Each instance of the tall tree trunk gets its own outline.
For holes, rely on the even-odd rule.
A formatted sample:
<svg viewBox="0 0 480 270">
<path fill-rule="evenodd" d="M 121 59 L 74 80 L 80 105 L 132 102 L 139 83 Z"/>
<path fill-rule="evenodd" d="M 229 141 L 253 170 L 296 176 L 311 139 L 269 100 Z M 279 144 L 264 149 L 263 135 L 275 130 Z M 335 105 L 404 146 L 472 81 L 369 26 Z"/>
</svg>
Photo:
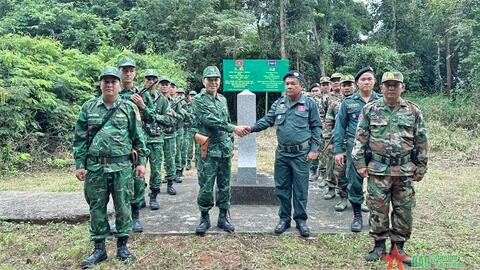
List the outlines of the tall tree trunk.
<svg viewBox="0 0 480 270">
<path fill-rule="evenodd" d="M 436 73 L 435 85 L 438 90 L 441 91 L 443 90 L 443 78 L 442 76 L 440 66 L 441 68 L 441 54 L 440 39 L 436 40 L 437 51 L 435 67 L 435 75 Z"/>
<path fill-rule="evenodd" d="M 445 94 L 449 96 L 451 94 L 452 80 L 451 58 L 451 51 L 450 47 L 449 34 L 450 30 L 447 30 L 445 34 L 445 50 L 446 70 L 446 85 Z"/>
<path fill-rule="evenodd" d="M 318 78 L 320 81 L 320 77 L 325 76 L 325 66 L 323 54 L 323 51 L 321 47 L 321 38 L 319 32 L 318 34 L 318 29 L 315 21 L 313 21 L 315 39 L 316 43 L 316 48 L 318 56 L 318 64 L 320 69 L 320 73 Z"/>
<path fill-rule="evenodd" d="M 392 6 L 392 23 L 393 21 L 391 36 L 392 41 L 393 45 L 393 48 L 396 52 L 397 48 L 397 31 L 396 12 L 396 0 L 392 0 L 391 2 Z"/>
<path fill-rule="evenodd" d="M 280 6 L 280 49 L 281 59 L 287 59 L 285 44 L 285 30 L 286 26 L 285 7 L 285 0 L 279 0 Z"/>
</svg>

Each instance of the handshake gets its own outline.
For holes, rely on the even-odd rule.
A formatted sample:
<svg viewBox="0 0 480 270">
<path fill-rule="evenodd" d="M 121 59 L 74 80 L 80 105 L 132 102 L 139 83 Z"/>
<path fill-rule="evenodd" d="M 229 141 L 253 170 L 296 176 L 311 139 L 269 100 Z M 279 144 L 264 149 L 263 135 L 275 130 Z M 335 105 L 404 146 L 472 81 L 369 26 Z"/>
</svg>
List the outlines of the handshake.
<svg viewBox="0 0 480 270">
<path fill-rule="evenodd" d="M 235 126 L 234 131 L 238 136 L 243 137 L 251 133 L 251 127 L 249 126 Z"/>
</svg>

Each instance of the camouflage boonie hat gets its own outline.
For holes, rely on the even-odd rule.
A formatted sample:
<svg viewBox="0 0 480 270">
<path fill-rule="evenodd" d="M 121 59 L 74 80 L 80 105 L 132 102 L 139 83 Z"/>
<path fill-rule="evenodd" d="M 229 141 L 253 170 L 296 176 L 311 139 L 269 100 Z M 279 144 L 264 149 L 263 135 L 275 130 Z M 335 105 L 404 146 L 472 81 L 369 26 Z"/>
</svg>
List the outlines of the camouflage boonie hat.
<svg viewBox="0 0 480 270">
<path fill-rule="evenodd" d="M 330 76 L 330 80 L 335 79 L 341 79 L 342 75 L 341 73 L 335 73 Z"/>
<path fill-rule="evenodd" d="M 192 90 L 192 91 L 189 92 L 190 97 L 191 96 L 195 96 L 197 93 L 196 92 Z"/>
<path fill-rule="evenodd" d="M 219 67 L 213 66 L 208 66 L 204 69 L 203 74 L 203 78 L 217 77 L 220 78 L 221 76 L 220 72 L 218 68 Z"/>
<path fill-rule="evenodd" d="M 348 75 L 343 75 L 340 82 L 342 83 L 346 82 L 350 82 L 354 83 L 355 81 L 355 77 L 354 79 L 353 75 L 347 74 Z"/>
<path fill-rule="evenodd" d="M 101 70 L 101 74 L 99 76 L 99 80 L 102 80 L 103 77 L 110 76 L 116 77 L 119 80 L 121 80 L 120 72 L 119 72 L 118 68 L 112 67 L 106 67 Z"/>
<path fill-rule="evenodd" d="M 118 62 L 117 66 L 120 68 L 121 67 L 128 67 L 126 66 L 136 67 L 136 64 L 134 60 L 128 57 L 124 56 L 119 59 Z"/>
<path fill-rule="evenodd" d="M 320 83 L 330 83 L 330 77 L 326 76 L 322 76 L 320 79 Z"/>
<path fill-rule="evenodd" d="M 145 71 L 144 78 L 147 77 L 153 77 L 158 78 L 159 76 L 156 70 L 152 69 L 146 69 Z"/>
<path fill-rule="evenodd" d="M 159 82 L 166 81 L 169 83 L 170 83 L 170 79 L 168 77 L 160 76 L 159 81 Z"/>
<path fill-rule="evenodd" d="M 302 85 L 303 86 L 305 86 L 306 83 L 303 74 L 299 73 L 298 71 L 292 70 L 288 72 L 283 78 L 284 82 L 288 77 L 293 77 L 298 79 Z"/>
<path fill-rule="evenodd" d="M 382 77 L 382 83 L 389 81 L 396 81 L 402 83 L 403 83 L 404 78 L 402 74 L 403 73 L 397 72 L 385 72 Z"/>
<path fill-rule="evenodd" d="M 177 93 L 184 93 L 185 95 L 185 90 L 182 88 L 178 88 L 177 91 Z"/>
</svg>

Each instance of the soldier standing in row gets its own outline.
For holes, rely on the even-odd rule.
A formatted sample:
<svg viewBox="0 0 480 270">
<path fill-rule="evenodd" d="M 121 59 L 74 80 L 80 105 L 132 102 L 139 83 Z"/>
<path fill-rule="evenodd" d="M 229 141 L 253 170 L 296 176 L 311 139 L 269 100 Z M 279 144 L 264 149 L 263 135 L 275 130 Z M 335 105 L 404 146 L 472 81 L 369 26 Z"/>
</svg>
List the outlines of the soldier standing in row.
<svg viewBox="0 0 480 270">
<path fill-rule="evenodd" d="M 195 133 L 194 124 L 195 126 L 195 121 L 192 110 L 192 101 L 196 94 L 196 91 L 190 91 L 186 98 L 186 102 L 185 109 L 187 112 L 187 117 L 185 123 L 185 129 L 184 146 L 184 150 L 185 170 L 191 170 L 191 164 L 193 157 L 194 135 Z"/>
<path fill-rule="evenodd" d="M 163 160 L 163 153 L 164 141 L 163 134 L 165 127 L 171 126 L 174 120 L 170 112 L 169 105 L 167 98 L 159 93 L 156 87 L 152 87 L 149 92 L 155 109 L 155 115 L 153 123 L 144 123 L 144 128 L 147 139 L 147 146 L 150 151 L 149 159 L 150 169 L 150 179 L 149 183 L 150 189 L 150 198 L 149 205 L 151 210 L 158 210 L 159 206 L 157 200 L 157 196 L 160 192 L 162 179 L 161 174 L 161 167 Z M 158 73 L 152 69 L 148 69 L 145 71 L 144 82 L 146 88 L 160 78 L 159 77 Z"/>
<path fill-rule="evenodd" d="M 196 229 L 196 234 L 203 235 L 210 227 L 209 211 L 214 205 L 214 197 L 213 195 L 215 183 L 217 185 L 215 198 L 216 200 L 215 205 L 220 209 L 217 226 L 227 232 L 233 232 L 235 228 L 228 219 L 227 215 L 230 205 L 231 191 L 230 187 L 231 171 L 231 160 L 233 153 L 233 132 L 240 136 L 246 135 L 245 128 L 231 124 L 226 98 L 222 95 L 218 93 L 220 86 L 220 72 L 216 66 L 207 66 L 203 72 L 203 84 L 206 89 L 194 97 L 192 104 L 192 109 L 196 122 L 196 137 L 200 137 L 205 138 L 201 144 L 205 147 L 202 151 L 196 150 L 196 163 L 199 186 L 199 191 L 197 201 L 201 215 L 200 222 Z"/>
<path fill-rule="evenodd" d="M 306 85 L 303 75 L 296 71 L 290 71 L 284 76 L 285 86 L 285 95 L 278 99 L 271 107 L 266 116 L 249 128 L 250 132 L 258 132 L 272 126 L 277 126 L 277 136 L 278 144 L 275 156 L 274 175 L 276 195 L 280 204 L 279 215 L 280 220 L 275 229 L 275 234 L 281 234 L 290 227 L 292 216 L 292 193 L 294 213 L 293 218 L 302 237 L 309 237 L 310 231 L 306 222 L 308 217 L 306 210 L 308 198 L 309 172 L 310 161 L 317 160 L 319 147 L 321 147 L 321 133 L 322 127 L 317 104 L 310 98 L 302 94 L 302 90 Z"/>
<path fill-rule="evenodd" d="M 325 117 L 325 111 L 323 110 L 322 103 L 322 97 L 321 88 L 320 90 L 321 85 L 319 83 L 315 83 L 311 85 L 309 89 L 310 97 L 314 100 L 317 105 L 320 114 L 320 118 Z M 313 160 L 310 167 L 309 176 L 309 181 L 311 182 L 315 182 L 318 180 L 319 176 L 319 170 L 320 160 L 321 154 L 317 159 Z"/>
<path fill-rule="evenodd" d="M 412 102 L 402 99 L 401 95 L 405 89 L 403 81 L 403 75 L 399 72 L 387 72 L 383 74 L 381 88 L 384 97 L 367 104 L 363 108 L 359 117 L 354 148 L 352 152 L 353 160 L 359 175 L 368 178 L 368 188 L 367 201 L 370 211 L 370 234 L 375 240 L 374 248 L 366 258 L 367 262 L 380 259 L 386 252 L 385 239 L 391 237 L 391 254 L 394 248 L 403 259 L 404 264 L 411 266 L 411 259 L 405 254 L 404 244 L 410 237 L 412 230 L 412 211 L 416 203 L 413 182 L 422 180 L 427 170 L 428 152 L 428 144 L 426 129 L 421 110 Z M 371 157 L 366 157 L 365 153 L 368 148 L 371 152 Z"/>
<path fill-rule="evenodd" d="M 185 98 L 185 92 L 182 88 L 178 88 L 175 96 L 173 96 L 174 100 L 173 108 L 177 114 L 177 125 L 175 141 L 176 141 L 175 166 L 176 168 L 175 181 L 180 184 L 183 180 L 183 170 L 185 166 L 183 157 L 184 155 L 184 142 L 185 130 L 184 126 L 188 116 L 186 111 L 184 108 L 186 104 Z"/>
<path fill-rule="evenodd" d="M 104 239 L 110 235 L 107 210 L 110 193 L 114 201 L 117 244 L 117 257 L 122 260 L 132 259 L 133 255 L 129 251 L 127 247 L 127 241 L 132 228 L 131 204 L 133 192 L 133 175 L 139 178 L 144 178 L 146 159 L 148 152 L 145 141 L 140 114 L 137 106 L 130 101 L 118 97 L 121 88 L 118 68 L 104 68 L 99 78 L 102 96 L 88 101 L 83 105 L 76 123 L 73 149 L 76 167 L 75 176 L 81 181 L 85 181 L 84 188 L 84 194 L 90 210 L 90 239 L 95 242 L 95 249 L 86 259 L 81 262 L 81 267 L 86 268 L 107 259 Z M 138 154 L 138 162 L 133 172 L 131 157 L 132 150 L 136 150 Z"/>
<path fill-rule="evenodd" d="M 132 101 L 136 104 L 141 113 L 142 122 L 151 123 L 154 118 L 154 107 L 150 95 L 146 91 L 141 97 L 138 88 L 134 86 L 134 82 L 136 75 L 136 64 L 134 60 L 128 57 L 121 57 L 118 62 L 118 67 L 120 71 L 122 79 L 122 89 L 119 95 L 124 99 Z M 133 229 L 134 232 L 143 232 L 143 227 L 140 221 L 140 209 L 145 203 L 145 179 L 134 176 L 134 195 L 132 201 L 132 207 Z"/>
<path fill-rule="evenodd" d="M 362 214 L 362 205 L 364 201 L 363 183 L 363 179 L 355 170 L 351 157 L 358 120 L 361 110 L 366 103 L 379 99 L 380 95 L 374 92 L 375 79 L 372 67 L 367 67 L 360 70 L 357 74 L 355 78 L 359 91 L 350 97 L 345 99 L 340 106 L 334 132 L 335 151 L 335 161 L 337 166 L 346 167 L 349 194 L 348 197 L 353 209 L 354 217 L 351 224 L 351 231 L 356 232 L 361 232 L 363 225 Z M 345 151 L 345 140 L 347 146 Z M 345 155 L 347 158 L 345 161 Z M 368 211 L 366 208 L 364 211 Z"/>
</svg>

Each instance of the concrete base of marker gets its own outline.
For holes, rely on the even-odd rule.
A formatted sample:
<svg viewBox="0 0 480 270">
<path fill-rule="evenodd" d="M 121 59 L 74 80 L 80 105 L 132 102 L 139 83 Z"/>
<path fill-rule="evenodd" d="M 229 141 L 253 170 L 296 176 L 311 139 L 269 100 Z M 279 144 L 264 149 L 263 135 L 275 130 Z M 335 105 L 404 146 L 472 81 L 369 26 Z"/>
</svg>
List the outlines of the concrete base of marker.
<svg viewBox="0 0 480 270">
<path fill-rule="evenodd" d="M 232 175 L 231 192 L 231 205 L 277 205 L 277 200 L 275 192 L 274 184 L 274 180 L 272 175 L 264 174 L 256 174 L 256 179 L 252 184 L 252 181 L 248 181 L 248 184 L 242 184 L 246 182 L 244 178 L 240 184 L 237 180 L 237 175 Z"/>
</svg>

